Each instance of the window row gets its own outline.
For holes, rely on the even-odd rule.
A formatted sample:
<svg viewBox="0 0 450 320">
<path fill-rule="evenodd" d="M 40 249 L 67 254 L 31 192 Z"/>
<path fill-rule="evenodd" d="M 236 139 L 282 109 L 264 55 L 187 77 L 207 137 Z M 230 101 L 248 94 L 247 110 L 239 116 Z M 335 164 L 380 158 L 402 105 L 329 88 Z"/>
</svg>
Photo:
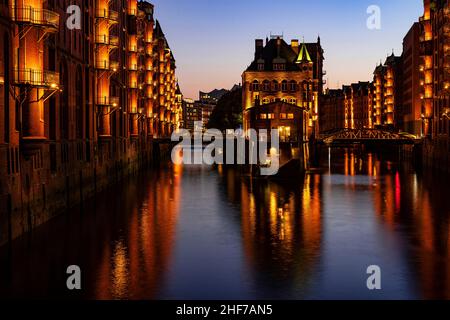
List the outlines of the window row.
<svg viewBox="0 0 450 320">
<path fill-rule="evenodd" d="M 263 113 L 259 114 L 259 119 L 264 120 L 270 120 L 275 119 L 275 114 L 273 113 Z M 280 113 L 279 115 L 279 119 L 284 120 L 290 120 L 294 119 L 294 114 L 292 113 Z"/>
<path fill-rule="evenodd" d="M 266 80 L 260 83 L 256 80 L 251 83 L 250 90 L 253 91 L 280 91 L 280 90 L 285 92 L 289 91 L 293 92 L 299 90 L 299 86 L 295 80 L 289 81 L 285 80 L 280 83 L 276 80 L 270 81 Z M 304 91 L 313 90 L 317 90 L 317 86 L 312 84 L 313 83 L 305 82 L 300 85 L 300 86 Z"/>
</svg>

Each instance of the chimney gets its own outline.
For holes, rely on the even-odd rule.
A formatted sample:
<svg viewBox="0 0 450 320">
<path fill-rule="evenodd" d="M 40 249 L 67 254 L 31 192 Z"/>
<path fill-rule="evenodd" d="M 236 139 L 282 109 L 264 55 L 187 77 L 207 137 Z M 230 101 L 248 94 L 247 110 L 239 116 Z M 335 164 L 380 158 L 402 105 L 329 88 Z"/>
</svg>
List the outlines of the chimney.
<svg viewBox="0 0 450 320">
<path fill-rule="evenodd" d="M 294 52 L 298 54 L 299 50 L 299 40 L 297 39 L 292 39 L 291 42 L 291 47 Z"/>
<path fill-rule="evenodd" d="M 280 57 L 281 41 L 281 38 L 279 37 L 278 36 L 276 41 L 277 47 L 277 57 Z"/>
<path fill-rule="evenodd" d="M 264 44 L 264 41 L 261 39 L 256 39 L 255 42 L 255 60 L 261 58 Z"/>
</svg>

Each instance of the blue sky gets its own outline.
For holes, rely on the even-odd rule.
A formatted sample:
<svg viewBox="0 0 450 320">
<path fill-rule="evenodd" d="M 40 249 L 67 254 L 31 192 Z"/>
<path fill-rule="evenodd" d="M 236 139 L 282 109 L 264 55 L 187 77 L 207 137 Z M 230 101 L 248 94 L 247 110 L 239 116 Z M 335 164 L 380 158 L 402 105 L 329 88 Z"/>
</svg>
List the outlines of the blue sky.
<svg viewBox="0 0 450 320">
<path fill-rule="evenodd" d="M 198 90 L 207 91 L 217 88 L 228 88 L 241 81 L 241 74 L 251 61 L 254 54 L 254 38 L 264 38 L 271 34 L 282 34 L 288 43 L 293 37 L 300 40 L 304 37 L 306 42 L 316 41 L 319 34 L 325 53 L 325 69 L 327 73 L 326 78 L 331 88 L 357 81 L 367 81 L 372 79 L 372 73 L 376 63 L 386 58 L 393 50 L 397 55 L 401 55 L 403 38 L 411 26 L 423 12 L 423 0 L 417 0 L 286 0 L 152 0 L 155 7 L 155 15 L 161 24 L 177 61 L 177 76 L 185 97 L 198 98 Z M 365 26 L 369 15 L 365 12 L 370 5 L 378 5 L 381 10 L 381 30 L 370 30 Z"/>
</svg>

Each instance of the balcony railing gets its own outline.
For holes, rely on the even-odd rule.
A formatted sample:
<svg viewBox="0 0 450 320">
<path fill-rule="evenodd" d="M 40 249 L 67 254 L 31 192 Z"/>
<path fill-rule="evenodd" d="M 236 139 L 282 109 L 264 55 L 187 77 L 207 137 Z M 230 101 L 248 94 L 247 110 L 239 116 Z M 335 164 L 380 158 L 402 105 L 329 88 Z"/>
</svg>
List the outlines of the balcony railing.
<svg viewBox="0 0 450 320">
<path fill-rule="evenodd" d="M 120 101 L 119 97 L 114 97 L 104 96 L 102 97 L 97 97 L 97 105 L 104 106 L 111 106 L 115 107 L 119 106 L 119 101 Z"/>
<path fill-rule="evenodd" d="M 108 70 L 110 68 L 110 64 L 108 60 L 97 60 L 95 64 L 96 69 L 104 70 Z"/>
<path fill-rule="evenodd" d="M 108 45 L 109 43 L 109 37 L 106 35 L 96 35 L 95 40 L 96 44 L 101 44 Z"/>
<path fill-rule="evenodd" d="M 111 10 L 104 8 L 106 9 L 98 9 L 96 12 L 96 18 L 101 19 L 107 19 L 113 22 L 118 22 L 119 20 L 119 13 L 113 10 Z"/>
<path fill-rule="evenodd" d="M 50 10 L 44 9 L 36 9 L 28 6 L 26 7 L 11 7 L 11 19 L 17 23 L 24 24 L 29 24 L 39 26 L 48 27 L 55 31 L 59 28 L 60 18 L 59 14 Z"/>
<path fill-rule="evenodd" d="M 15 83 L 19 85 L 27 85 L 39 87 L 58 88 L 60 83 L 59 73 L 51 71 L 47 71 L 32 69 L 15 69 L 14 71 Z"/>
<path fill-rule="evenodd" d="M 136 89 L 138 88 L 138 84 L 136 80 L 129 80 L 128 83 L 128 87 L 132 89 Z"/>
</svg>

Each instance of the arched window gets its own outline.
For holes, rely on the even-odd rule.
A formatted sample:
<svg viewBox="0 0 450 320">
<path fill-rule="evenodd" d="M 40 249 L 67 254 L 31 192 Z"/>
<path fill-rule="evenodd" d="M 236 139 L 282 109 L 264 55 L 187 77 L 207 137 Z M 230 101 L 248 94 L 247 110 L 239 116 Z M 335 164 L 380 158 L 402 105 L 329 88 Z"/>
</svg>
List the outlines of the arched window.
<svg viewBox="0 0 450 320">
<path fill-rule="evenodd" d="M 254 80 L 252 84 L 251 89 L 253 91 L 259 91 L 259 82 L 256 80 Z"/>
<path fill-rule="evenodd" d="M 270 91 L 270 82 L 267 80 L 266 79 L 263 83 L 263 90 L 266 91 Z"/>
<path fill-rule="evenodd" d="M 288 82 L 285 80 L 283 80 L 282 83 L 282 91 L 284 92 L 288 91 Z"/>
<path fill-rule="evenodd" d="M 272 83 L 272 91 L 279 91 L 279 83 L 275 80 L 273 80 Z"/>
</svg>

